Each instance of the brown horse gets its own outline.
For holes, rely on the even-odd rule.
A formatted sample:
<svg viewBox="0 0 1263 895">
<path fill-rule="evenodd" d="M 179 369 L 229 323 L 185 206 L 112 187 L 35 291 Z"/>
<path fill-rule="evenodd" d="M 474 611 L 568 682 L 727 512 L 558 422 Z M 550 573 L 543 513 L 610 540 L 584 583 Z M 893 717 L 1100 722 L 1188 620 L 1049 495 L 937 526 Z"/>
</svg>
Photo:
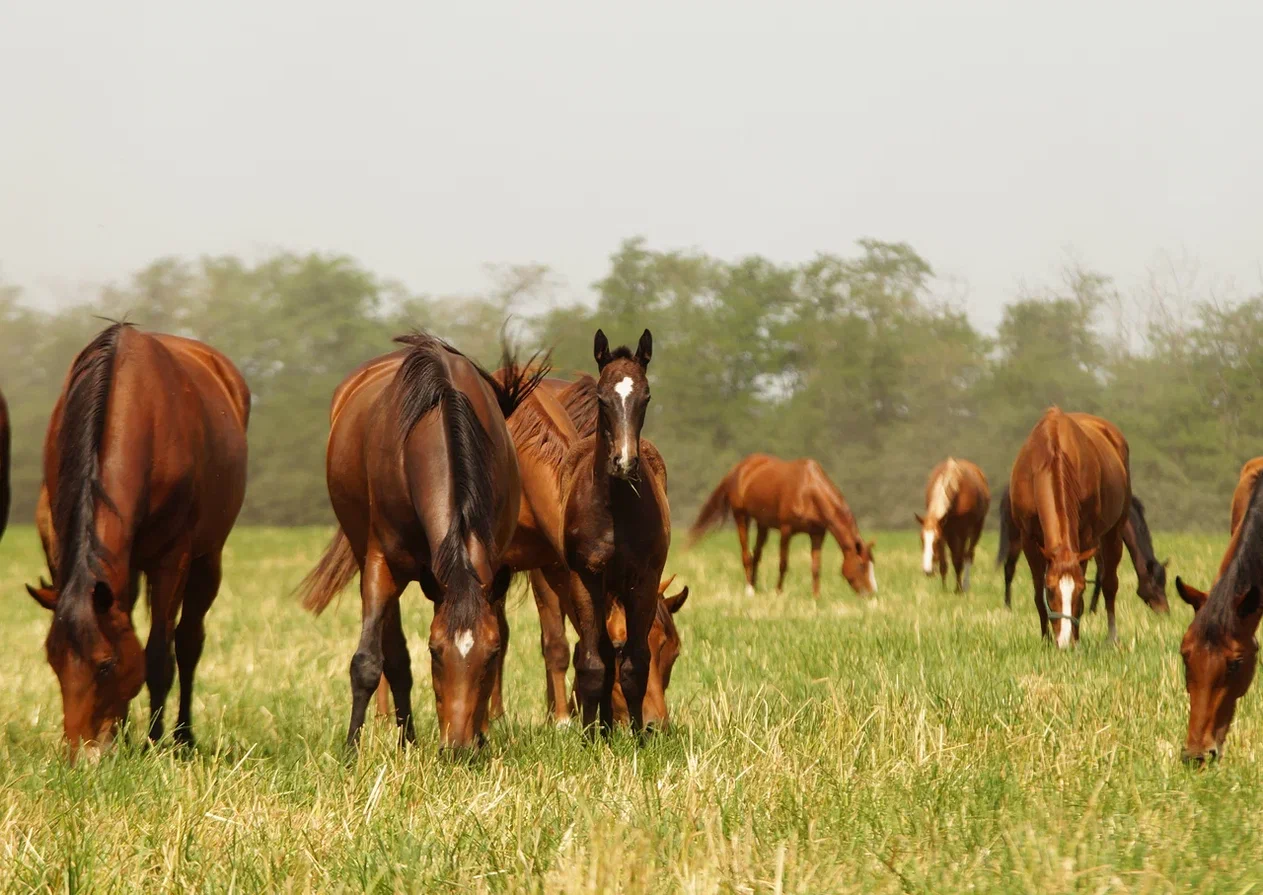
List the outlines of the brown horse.
<svg viewBox="0 0 1263 895">
<path fill-rule="evenodd" d="M 518 371 L 503 385 L 455 349 L 428 335 L 419 333 L 396 340 L 407 347 L 361 365 L 334 391 L 327 455 L 327 475 L 331 501 L 340 526 L 323 558 L 298 588 L 305 606 L 318 614 L 359 571 L 362 608 L 361 636 L 350 666 L 352 708 L 346 747 L 356 748 L 369 699 L 384 672 L 392 691 L 402 743 L 416 741 L 411 706 L 411 661 L 400 618 L 399 596 L 414 579 L 436 606 L 430 630 L 429 648 L 441 746 L 445 751 L 469 749 L 484 742 L 489 716 L 488 705 L 495 679 L 500 675 L 508 634 L 503 602 L 511 578 L 501 559 L 514 533 L 520 496 L 519 470 L 505 422 L 546 371 L 546 365 L 529 374 L 506 357 L 506 365 Z"/>
<path fill-rule="evenodd" d="M 10 427 L 7 406 L 4 396 L 0 392 L 0 539 L 6 530 L 10 506 Z"/>
<path fill-rule="evenodd" d="M 969 461 L 949 458 L 934 468 L 927 482 L 925 515 L 914 515 L 921 527 L 923 547 L 922 569 L 926 576 L 932 576 L 936 563 L 945 587 L 947 567 L 946 551 L 950 552 L 956 580 L 956 592 L 968 591 L 975 550 L 983 529 L 990 504 L 990 492 L 986 477 L 977 465 Z"/>
<path fill-rule="evenodd" d="M 842 575 L 859 595 L 878 591 L 873 556 L 874 542 L 863 542 L 853 515 L 842 494 L 816 461 L 807 458 L 788 462 L 766 454 L 751 454 L 733 467 L 706 501 L 690 531 L 690 543 L 695 543 L 711 528 L 722 523 L 729 510 L 735 520 L 747 582 L 747 594 L 755 593 L 758 567 L 769 529 L 780 530 L 780 562 L 777 592 L 782 590 L 788 564 L 790 540 L 795 533 L 807 533 L 811 538 L 813 595 L 819 598 L 821 550 L 826 533 L 832 533 L 843 552 Z M 748 550 L 748 524 L 752 518 L 758 529 L 753 555 Z"/>
<path fill-rule="evenodd" d="M 594 434 L 581 437 L 570 414 L 555 394 L 540 389 L 510 424 L 522 472 L 523 491 L 518 533 L 505 559 L 514 570 L 539 569 L 569 595 L 579 639 L 574 651 L 575 687 L 585 729 L 591 730 L 598 719 L 606 732 L 614 724 L 613 694 L 616 675 L 622 689 L 633 731 L 644 729 L 644 704 L 651 668 L 650 636 L 659 603 L 657 590 L 671 537 L 665 465 L 653 444 L 640 437 L 650 393 L 646 372 L 652 356 L 652 335 L 646 329 L 634 353 L 626 347 L 611 351 L 603 331 L 596 331 L 593 354 L 600 372 L 598 380 L 573 384 L 585 409 L 575 413 Z M 547 621 L 561 616 L 545 610 L 541 640 L 548 669 L 564 668 L 565 636 L 552 637 Z M 614 602 L 622 606 L 626 618 L 627 642 L 621 655 L 617 655 L 607 625 Z"/>
<path fill-rule="evenodd" d="M 1111 639 L 1117 641 L 1114 605 L 1118 584 L 1117 571 L 1123 548 L 1122 534 L 1131 497 L 1128 444 L 1118 428 L 1089 414 L 1068 414 L 1053 406 L 1044 414 L 1020 449 L 1010 477 L 1011 515 L 1030 568 L 1043 636 L 1050 636 L 1049 621 L 1058 623 L 1057 645 L 1064 649 L 1078 639 L 1087 561 L 1098 555 Z M 1058 610 L 1052 610 L 1048 596 L 1051 592 L 1059 602 Z"/>
<path fill-rule="evenodd" d="M 1195 614 L 1181 645 L 1190 710 L 1184 760 L 1199 763 L 1220 757 L 1239 699 L 1249 690 L 1256 670 L 1258 647 L 1255 637 L 1263 611 L 1263 500 L 1258 483 L 1263 466 L 1263 458 L 1254 458 L 1243 467 L 1233 498 L 1231 514 L 1232 536 L 1210 595 L 1175 579 L 1178 594 L 1194 609 Z"/>
<path fill-rule="evenodd" d="M 191 702 L 194 675 L 204 644 L 203 620 L 220 587 L 222 549 L 244 498 L 250 394 L 240 374 L 222 354 L 199 342 L 168 335 L 146 333 L 115 323 L 99 334 L 75 359 L 51 418 L 44 447 L 44 482 L 38 519 L 53 584 L 27 590 L 54 615 L 46 643 L 48 659 L 59 680 L 64 710 L 64 731 L 73 757 L 84 744 L 94 753 L 111 742 L 131 700 L 146 683 L 151 697 L 150 740 L 162 737 L 164 705 L 178 661 L 180 681 L 179 713 L 173 736 L 179 743 L 192 745 Z M 146 575 L 152 621 L 148 643 L 142 652 L 131 618 L 141 573 Z"/>
</svg>

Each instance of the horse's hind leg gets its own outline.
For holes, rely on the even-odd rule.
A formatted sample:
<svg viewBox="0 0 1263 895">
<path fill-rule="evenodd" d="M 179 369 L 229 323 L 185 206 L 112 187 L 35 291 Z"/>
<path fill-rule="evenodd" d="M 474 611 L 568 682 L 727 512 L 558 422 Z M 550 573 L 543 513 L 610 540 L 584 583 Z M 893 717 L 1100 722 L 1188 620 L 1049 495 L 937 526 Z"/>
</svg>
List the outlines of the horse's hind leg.
<svg viewBox="0 0 1263 895">
<path fill-rule="evenodd" d="M 756 523 L 757 528 L 755 544 L 752 559 L 752 565 L 750 575 L 750 593 L 753 593 L 757 586 L 758 569 L 766 542 L 768 538 L 769 531 L 767 527 L 760 524 Z"/>
<path fill-rule="evenodd" d="M 1115 612 L 1115 600 L 1119 584 L 1118 571 L 1123 548 L 1121 537 L 1114 535 L 1107 535 L 1103 540 L 1100 550 L 1098 568 L 1098 577 L 1104 594 L 1110 641 L 1116 643 L 1118 639 Z"/>
<path fill-rule="evenodd" d="M 196 668 L 202 654 L 205 636 L 204 617 L 217 595 L 222 576 L 220 555 L 200 557 L 192 563 L 185 589 L 183 606 L 179 623 L 174 633 L 176 659 L 178 664 L 180 688 L 178 717 L 173 736 L 178 743 L 191 747 L 194 743 L 191 718 L 192 693 Z"/>
<path fill-rule="evenodd" d="M 792 529 L 783 526 L 780 530 L 779 553 L 779 576 L 776 590 L 778 594 L 783 593 L 783 585 L 787 571 L 789 555 L 789 547 L 793 534 Z"/>
<path fill-rule="evenodd" d="M 566 677 L 569 666 L 569 647 L 565 632 L 565 624 L 557 588 L 568 587 L 565 570 L 555 566 L 552 570 L 535 570 L 530 573 L 530 581 L 540 620 L 540 638 L 541 652 L 545 663 L 547 707 L 555 726 L 565 726 L 571 722 L 570 704 L 567 698 Z"/>
<path fill-rule="evenodd" d="M 748 537 L 749 517 L 743 513 L 738 512 L 734 510 L 733 514 L 741 551 L 743 569 L 747 582 L 746 595 L 753 595 L 755 591 L 754 566 L 752 557 L 749 550 Z"/>
<path fill-rule="evenodd" d="M 368 704 L 383 673 L 384 663 L 382 632 L 388 603 L 398 600 L 401 589 L 394 579 L 384 558 L 370 543 L 361 577 L 362 624 L 359 644 L 350 664 L 350 674 L 352 693 L 352 709 L 346 744 L 350 750 L 357 747 Z"/>
<path fill-rule="evenodd" d="M 497 720 L 504 715 L 502 688 L 503 668 L 509 645 L 510 633 L 506 615 L 506 596 L 512 580 L 512 571 L 505 565 L 497 573 L 493 581 L 490 597 L 492 609 L 496 617 L 500 640 L 500 648 L 493 660 L 493 680 L 489 708 L 486 718 L 487 722 Z"/>
<path fill-rule="evenodd" d="M 1011 588 L 1021 550 L 1020 544 L 1014 543 L 1009 552 L 1004 564 L 1005 602 L 1005 607 L 1011 609 Z"/>
<path fill-rule="evenodd" d="M 965 537 L 954 532 L 948 543 L 955 577 L 955 593 L 960 594 L 965 590 L 962 581 L 964 569 L 966 548 Z"/>
<path fill-rule="evenodd" d="M 821 558 L 824 536 L 824 531 L 810 533 L 811 543 L 811 563 L 813 598 L 818 599 L 820 595 Z"/>
<path fill-rule="evenodd" d="M 965 554 L 963 584 L 964 591 L 968 592 L 970 588 L 971 573 L 975 558 L 976 549 L 981 537 L 985 516 L 972 529 L 967 542 Z"/>
<path fill-rule="evenodd" d="M 413 680 L 411 669 L 410 655 L 402 625 L 400 601 L 396 599 L 387 603 L 383 611 L 382 634 L 383 669 L 382 681 L 388 684 L 395 706 L 395 720 L 400 733 L 400 746 L 413 744 L 416 740 L 411 699 Z M 377 691 L 379 712 L 386 701 L 380 682 Z"/>
<path fill-rule="evenodd" d="M 163 735 L 165 703 L 175 675 L 175 658 L 172 651 L 172 638 L 175 620 L 179 611 L 189 573 L 189 556 L 181 550 L 176 561 L 149 571 L 147 575 L 151 613 L 151 628 L 146 646 L 146 680 L 151 702 L 151 716 L 148 736 L 151 742 L 157 742 Z"/>
</svg>

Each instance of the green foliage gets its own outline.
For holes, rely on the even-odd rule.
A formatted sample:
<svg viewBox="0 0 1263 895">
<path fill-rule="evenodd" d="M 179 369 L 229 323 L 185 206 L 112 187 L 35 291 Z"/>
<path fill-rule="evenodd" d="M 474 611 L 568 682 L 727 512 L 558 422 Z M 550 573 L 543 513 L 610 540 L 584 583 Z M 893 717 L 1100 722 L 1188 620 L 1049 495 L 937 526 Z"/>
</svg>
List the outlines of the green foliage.
<svg viewBox="0 0 1263 895">
<path fill-rule="evenodd" d="M 1155 314 L 1136 349 L 1107 334 L 1101 319 L 1115 297 L 1108 277 L 1072 269 L 1060 290 L 1020 297 L 1006 307 L 994 338 L 975 330 L 960 306 L 937 299 L 932 267 L 907 244 L 862 240 L 854 255 L 823 254 L 803 264 L 779 264 L 755 255 L 726 262 L 695 251 L 658 251 L 633 238 L 613 252 L 607 274 L 595 284 L 596 304 L 553 304 L 554 283 L 542 265 L 496 268 L 488 294 L 451 298 L 412 295 L 341 256 L 281 254 L 251 265 L 234 258 L 156 261 L 122 287 L 106 289 L 94 305 L 44 314 L 22 306 L 15 288 L 0 289 L 0 381 L 14 413 L 14 519 L 30 519 L 40 476 L 40 446 L 47 417 L 73 355 L 102 324 L 92 314 L 128 318 L 142 326 L 206 339 L 238 363 L 254 392 L 250 481 L 243 521 L 286 525 L 328 521 L 323 456 L 331 390 L 357 364 L 392 349 L 391 337 L 418 326 L 437 332 L 488 366 L 498 361 L 502 328 L 526 349 L 551 348 L 559 375 L 592 370 L 591 337 L 599 325 L 614 343 L 634 344 L 646 326 L 654 332 L 653 391 L 646 432 L 668 459 L 674 515 L 685 521 L 733 463 L 753 450 L 817 458 L 839 482 L 864 527 L 909 525 L 929 468 L 950 453 L 980 462 L 997 493 L 1007 481 L 1010 459 L 1048 404 L 1103 414 L 1119 423 L 1131 441 L 1134 483 L 1157 527 L 1222 528 L 1238 467 L 1263 445 L 1263 415 L 1256 412 L 1263 368 L 1263 297 L 1230 306 L 1199 304 L 1173 318 Z"/>
</svg>

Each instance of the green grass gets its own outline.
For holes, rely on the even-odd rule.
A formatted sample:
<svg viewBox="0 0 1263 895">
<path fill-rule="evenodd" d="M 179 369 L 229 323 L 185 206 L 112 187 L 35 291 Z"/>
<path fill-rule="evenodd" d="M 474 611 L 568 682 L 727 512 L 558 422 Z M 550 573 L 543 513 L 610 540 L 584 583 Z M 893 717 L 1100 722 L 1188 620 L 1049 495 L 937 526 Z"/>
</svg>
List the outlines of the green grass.
<svg viewBox="0 0 1263 895">
<path fill-rule="evenodd" d="M 60 699 L 42 650 L 48 619 L 20 587 L 42 571 L 33 530 L 19 527 L 0 546 L 0 586 L 9 603 L 0 620 L 0 884 L 12 891 L 145 889 L 149 891 L 368 890 L 707 892 L 1242 891 L 1263 881 L 1263 721 L 1253 693 L 1243 701 L 1224 762 L 1198 773 L 1178 762 L 1187 712 L 1177 647 L 1190 612 L 1175 596 L 1171 618 L 1154 617 L 1137 599 L 1129 565 L 1122 583 L 1119 648 L 1106 645 L 1104 614 L 1086 618 L 1080 648 L 1062 654 L 1040 642 L 1026 569 L 1019 570 L 1014 612 L 1003 609 L 1000 576 L 989 567 L 994 538 L 983 541 L 973 594 L 957 598 L 919 575 L 917 544 L 911 534 L 880 534 L 878 599 L 863 602 L 839 579 L 835 546 L 827 555 L 824 597 L 811 601 L 805 539 L 795 549 L 786 596 L 744 597 L 734 535 L 729 528 L 668 564 L 693 593 L 679 619 L 685 644 L 669 696 L 676 727 L 639 749 L 624 734 L 597 746 L 546 725 L 534 603 L 514 592 L 505 699 L 509 713 L 472 766 L 439 760 L 424 638 L 431 609 L 414 588 L 405 597 L 405 624 L 413 650 L 421 746 L 402 754 L 387 723 L 373 720 L 358 760 L 347 765 L 340 748 L 349 709 L 347 668 L 357 635 L 358 599 L 350 592 L 320 620 L 302 613 L 288 595 L 325 543 L 327 531 L 240 529 L 229 546 L 224 589 L 211 613 L 196 699 L 197 753 L 116 749 L 96 767 L 69 767 L 59 755 Z M 1158 536 L 1159 553 L 1174 556 L 1172 570 L 1208 586 L 1225 538 Z M 144 695 L 133 705 L 133 718 L 148 718 Z"/>
</svg>

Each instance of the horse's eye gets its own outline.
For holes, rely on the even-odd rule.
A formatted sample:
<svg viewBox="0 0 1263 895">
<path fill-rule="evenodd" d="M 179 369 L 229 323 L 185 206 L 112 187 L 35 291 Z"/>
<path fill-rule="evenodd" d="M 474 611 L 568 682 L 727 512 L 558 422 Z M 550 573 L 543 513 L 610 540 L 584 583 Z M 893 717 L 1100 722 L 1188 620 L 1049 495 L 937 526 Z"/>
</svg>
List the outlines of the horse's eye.
<svg viewBox="0 0 1263 895">
<path fill-rule="evenodd" d="M 1236 658 L 1229 661 L 1227 665 L 1227 670 L 1229 675 L 1234 675 L 1240 671 L 1244 660 L 1240 658 Z"/>
<path fill-rule="evenodd" d="M 113 658 L 99 662 L 94 673 L 98 679 L 105 678 L 114 672 L 116 666 L 116 662 Z"/>
</svg>

